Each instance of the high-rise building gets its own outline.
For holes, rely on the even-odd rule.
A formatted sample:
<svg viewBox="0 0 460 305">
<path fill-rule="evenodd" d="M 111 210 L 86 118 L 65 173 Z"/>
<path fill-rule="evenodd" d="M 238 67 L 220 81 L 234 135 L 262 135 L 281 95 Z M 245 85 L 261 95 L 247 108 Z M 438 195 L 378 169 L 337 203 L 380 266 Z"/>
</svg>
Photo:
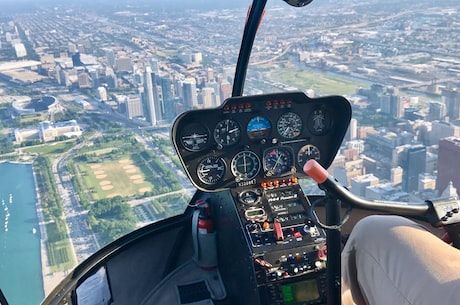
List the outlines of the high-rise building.
<svg viewBox="0 0 460 305">
<path fill-rule="evenodd" d="M 440 139 L 453 136 L 456 137 L 460 137 L 460 127 L 455 125 L 454 124 L 442 121 L 433 121 L 431 125 L 432 126 L 431 131 L 429 134 L 429 144 L 432 145 L 438 144 L 439 139 Z"/>
<path fill-rule="evenodd" d="M 447 113 L 449 117 L 449 120 L 452 121 L 456 120 L 460 118 L 460 91 L 457 90 L 457 88 L 449 89 L 450 88 L 446 88 L 442 90 L 442 100 L 445 104 L 447 109 Z"/>
<path fill-rule="evenodd" d="M 106 88 L 101 86 L 97 88 L 97 97 L 102 101 L 107 101 L 108 99 L 108 97 Z"/>
<path fill-rule="evenodd" d="M 358 133 L 357 132 L 358 127 L 358 123 L 356 119 L 354 118 L 353 117 L 350 121 L 349 127 L 345 136 L 345 139 L 348 141 L 356 140 L 357 138 Z"/>
<path fill-rule="evenodd" d="M 221 105 L 221 101 L 220 86 L 218 82 L 212 81 L 214 82 L 207 82 L 205 85 L 205 87 L 209 87 L 214 89 L 214 96 L 215 100 L 214 102 L 214 106 L 218 106 Z"/>
<path fill-rule="evenodd" d="M 433 101 L 429 103 L 429 109 L 428 120 L 431 121 L 439 120 L 443 120 L 446 115 L 446 106 L 444 103 L 436 101 Z"/>
<path fill-rule="evenodd" d="M 118 80 L 116 75 L 113 69 L 107 66 L 105 70 L 106 80 L 109 88 L 117 88 L 118 86 Z"/>
<path fill-rule="evenodd" d="M 204 87 L 201 91 L 201 95 L 203 103 L 203 108 L 211 108 L 216 106 L 215 101 L 215 93 L 213 88 L 208 87 Z"/>
<path fill-rule="evenodd" d="M 115 54 L 113 50 L 111 49 L 104 49 L 106 58 L 107 58 L 107 64 L 112 68 L 114 68 L 115 64 Z"/>
<path fill-rule="evenodd" d="M 79 88 L 91 88 L 92 86 L 92 84 L 89 75 L 85 72 L 83 71 L 78 73 L 78 80 Z"/>
<path fill-rule="evenodd" d="M 151 67 L 153 73 L 158 76 L 159 74 L 159 63 L 157 59 L 156 58 L 152 58 L 154 59 L 151 59 L 150 63 L 150 67 Z"/>
<path fill-rule="evenodd" d="M 221 84 L 220 92 L 221 96 L 221 103 L 223 103 L 227 98 L 231 97 L 232 93 L 232 86 L 229 82 L 225 81 L 224 80 Z"/>
<path fill-rule="evenodd" d="M 164 118 L 167 122 L 171 122 L 174 118 L 176 115 L 174 108 L 174 104 L 175 100 L 173 94 L 173 85 L 170 77 L 168 76 L 161 76 L 160 79 L 161 88 L 163 96 L 164 110 Z"/>
<path fill-rule="evenodd" d="M 153 126 L 157 125 L 164 120 L 164 110 L 163 97 L 161 87 L 158 83 L 158 78 L 152 71 L 151 67 L 147 66 L 145 70 L 144 77 L 144 90 L 143 99 L 144 105 L 146 109 L 146 116 L 149 123 Z"/>
<path fill-rule="evenodd" d="M 191 109 L 199 107 L 198 106 L 198 102 L 196 90 L 196 82 L 194 78 L 186 78 L 182 83 L 183 94 L 183 98 L 184 104 L 187 109 Z"/>
<path fill-rule="evenodd" d="M 418 189 L 419 174 L 425 173 L 426 165 L 426 147 L 422 145 L 411 145 L 406 148 L 404 153 L 402 162 L 401 166 L 403 170 L 402 190 L 409 193 L 413 191 L 417 191 Z"/>
<path fill-rule="evenodd" d="M 135 95 L 128 95 L 130 96 L 126 96 L 125 102 L 126 106 L 126 110 L 127 116 L 130 119 L 143 116 L 143 112 L 141 100 L 139 96 Z"/>
<path fill-rule="evenodd" d="M 449 184 L 451 180 L 455 188 L 459 189 L 460 185 L 460 158 L 458 157 L 460 154 L 460 137 L 450 137 L 439 140 L 439 144 L 437 170 L 436 189 L 440 195 L 442 191 L 444 191 Z"/>
</svg>

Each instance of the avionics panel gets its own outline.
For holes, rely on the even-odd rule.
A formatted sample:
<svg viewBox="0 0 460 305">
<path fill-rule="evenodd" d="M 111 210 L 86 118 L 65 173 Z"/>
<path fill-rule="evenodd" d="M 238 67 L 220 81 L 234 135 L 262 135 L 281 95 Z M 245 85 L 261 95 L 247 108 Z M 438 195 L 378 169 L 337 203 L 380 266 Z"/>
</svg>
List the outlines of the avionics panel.
<svg viewBox="0 0 460 305">
<path fill-rule="evenodd" d="M 351 108 L 349 103 L 344 97 L 334 96 L 311 99 L 301 92 L 283 93 L 231 98 L 226 100 L 220 107 L 213 109 L 192 110 L 184 113 L 177 118 L 173 126 L 172 139 L 176 150 L 189 178 L 198 189 L 205 191 L 218 191 L 224 189 L 242 188 L 269 183 L 274 180 L 281 183 L 288 182 L 293 178 L 306 177 L 301 168 L 310 159 L 316 159 L 323 167 L 328 168 L 335 156 L 348 127 L 351 116 Z"/>
<path fill-rule="evenodd" d="M 303 304 L 324 304 L 326 291 L 325 286 L 326 251 L 325 249 L 326 237 L 324 230 L 315 225 L 316 216 L 297 182 L 286 185 L 236 189 L 232 191 L 238 213 L 245 237 L 252 253 L 254 268 L 262 304 L 289 304 L 294 305 Z M 302 293 L 300 289 L 309 288 Z"/>
</svg>

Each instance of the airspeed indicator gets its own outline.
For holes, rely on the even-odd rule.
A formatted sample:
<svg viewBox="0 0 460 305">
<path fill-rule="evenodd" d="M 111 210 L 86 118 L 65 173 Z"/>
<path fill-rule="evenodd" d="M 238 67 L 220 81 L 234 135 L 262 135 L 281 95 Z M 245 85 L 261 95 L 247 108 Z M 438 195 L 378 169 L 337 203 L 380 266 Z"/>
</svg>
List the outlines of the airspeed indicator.
<svg viewBox="0 0 460 305">
<path fill-rule="evenodd" d="M 297 114 L 293 112 L 287 112 L 289 113 L 284 113 L 279 119 L 277 123 L 277 125 L 278 133 L 285 138 L 292 139 L 297 137 L 300 135 L 302 128 L 302 121 L 301 117 Z"/>
</svg>

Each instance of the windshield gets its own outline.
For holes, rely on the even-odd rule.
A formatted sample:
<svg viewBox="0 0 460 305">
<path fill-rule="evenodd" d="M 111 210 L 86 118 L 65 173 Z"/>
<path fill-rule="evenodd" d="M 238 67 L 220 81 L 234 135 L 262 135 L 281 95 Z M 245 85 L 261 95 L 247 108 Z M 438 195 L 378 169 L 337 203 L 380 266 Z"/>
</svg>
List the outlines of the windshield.
<svg viewBox="0 0 460 305">
<path fill-rule="evenodd" d="M 49 1 L 3 0 L 0 4 L 0 251 L 0 287 L 12 305 L 38 304 L 75 266 L 105 245 L 137 228 L 183 212 L 195 191 L 184 172 L 170 139 L 170 129 L 175 117 L 188 110 L 217 107 L 230 97 L 241 38 L 250 1 L 234 1 L 230 3 L 172 1 L 84 1 L 72 4 Z M 372 1 L 360 2 L 332 0 L 314 2 L 306 8 L 294 8 L 281 1 L 269 1 L 255 41 L 243 95 L 288 91 L 303 91 L 310 97 L 343 95 L 352 103 L 353 117 L 339 153 L 328 171 L 355 194 L 373 199 L 417 202 L 430 198 L 456 195 L 460 183 L 458 155 L 460 144 L 460 95 L 458 91 L 460 67 L 460 6 L 458 1 Z M 320 193 L 315 183 L 307 179 L 301 183 L 305 193 Z"/>
</svg>

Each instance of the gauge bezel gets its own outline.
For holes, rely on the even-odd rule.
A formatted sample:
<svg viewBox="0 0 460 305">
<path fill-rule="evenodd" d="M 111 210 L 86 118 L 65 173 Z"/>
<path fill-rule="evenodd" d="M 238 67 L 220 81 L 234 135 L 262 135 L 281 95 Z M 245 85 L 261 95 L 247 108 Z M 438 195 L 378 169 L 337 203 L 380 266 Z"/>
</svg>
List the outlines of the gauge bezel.
<svg viewBox="0 0 460 305">
<path fill-rule="evenodd" d="M 317 161 L 320 161 L 321 157 L 321 153 L 319 148 L 316 146 L 312 144 L 307 144 L 302 147 L 299 150 L 297 154 L 297 162 L 301 168 L 303 167 L 308 160 L 313 159 Z M 301 160 L 302 157 L 307 156 L 306 152 L 307 148 L 311 148 L 318 153 L 318 157 L 316 158 L 308 157 L 308 159 L 302 160 L 304 159 Z"/>
<path fill-rule="evenodd" d="M 207 148 L 210 142 L 209 140 L 210 136 L 210 132 L 208 128 L 204 125 L 200 123 L 196 122 L 189 124 L 185 126 L 180 135 L 180 142 L 183 148 L 189 151 L 195 152 L 200 151 L 201 151 Z M 207 138 L 203 144 L 196 144 L 197 148 L 190 147 L 184 143 L 184 136 L 186 136 L 194 131 L 196 135 L 200 135 L 197 131 L 198 129 L 202 129 L 203 133 L 206 133 Z"/>
<path fill-rule="evenodd" d="M 254 140 L 258 140 L 262 139 L 267 138 L 269 137 L 272 131 L 272 124 L 268 118 L 267 117 L 258 115 L 259 116 L 252 117 L 249 121 L 246 127 L 246 131 L 249 139 Z M 249 130 L 251 124 L 261 124 L 258 120 L 260 119 L 262 123 L 268 124 L 267 128 L 263 129 Z"/>
<path fill-rule="evenodd" d="M 263 153 L 263 158 L 262 162 L 264 171 L 266 177 L 280 177 L 288 175 L 291 175 L 295 173 L 294 156 L 293 152 L 291 148 L 287 146 L 277 146 L 266 149 Z M 285 160 L 289 163 L 280 168 L 285 168 L 281 171 L 276 168 L 279 162 L 283 157 L 288 158 Z M 267 163 L 271 158 L 270 154 L 275 151 L 277 151 L 278 156 L 275 162 L 275 164 L 271 164 Z"/>
<path fill-rule="evenodd" d="M 230 168 L 232 173 L 238 181 L 246 181 L 254 179 L 258 174 L 260 172 L 261 164 L 260 160 L 256 153 L 247 149 L 236 154 L 232 159 Z M 249 155 L 251 160 L 255 161 L 250 169 L 243 172 L 238 169 L 238 165 L 237 163 L 239 159 L 240 158 L 244 158 Z"/>
<path fill-rule="evenodd" d="M 290 111 L 290 112 L 283 113 L 279 118 L 277 122 L 277 128 L 278 134 L 284 138 L 291 139 L 292 139 L 296 138 L 300 136 L 302 132 L 303 124 L 301 116 L 294 112 Z M 287 135 L 285 131 L 289 128 L 291 128 L 292 123 L 290 122 L 295 122 L 300 125 L 300 126 Z M 285 122 L 290 125 L 285 127 L 279 125 L 283 123 L 281 122 Z"/>
<path fill-rule="evenodd" d="M 235 144 L 240 140 L 241 136 L 241 128 L 237 121 L 233 119 L 229 118 L 227 118 L 218 122 L 215 126 L 213 132 L 213 136 L 216 143 L 225 147 L 231 146 Z M 220 125 L 225 124 L 225 122 L 229 122 L 226 124 L 232 124 L 232 130 L 228 130 L 228 126 L 226 131 L 227 135 L 234 130 L 236 135 L 232 137 L 228 137 L 226 141 L 224 138 L 225 134 L 223 137 L 219 131 L 223 126 Z"/>
<path fill-rule="evenodd" d="M 203 183 L 207 185 L 213 185 L 217 184 L 223 180 L 227 171 L 227 166 L 225 161 L 223 158 L 216 156 L 207 156 L 199 161 L 196 168 L 196 173 L 199 180 Z M 219 175 L 215 178 L 211 180 L 207 179 L 205 175 L 202 174 L 202 166 L 206 166 L 205 163 L 208 160 L 212 160 L 211 166 L 213 164 L 219 164 L 218 166 L 224 167 L 220 170 L 220 175 Z"/>
</svg>

